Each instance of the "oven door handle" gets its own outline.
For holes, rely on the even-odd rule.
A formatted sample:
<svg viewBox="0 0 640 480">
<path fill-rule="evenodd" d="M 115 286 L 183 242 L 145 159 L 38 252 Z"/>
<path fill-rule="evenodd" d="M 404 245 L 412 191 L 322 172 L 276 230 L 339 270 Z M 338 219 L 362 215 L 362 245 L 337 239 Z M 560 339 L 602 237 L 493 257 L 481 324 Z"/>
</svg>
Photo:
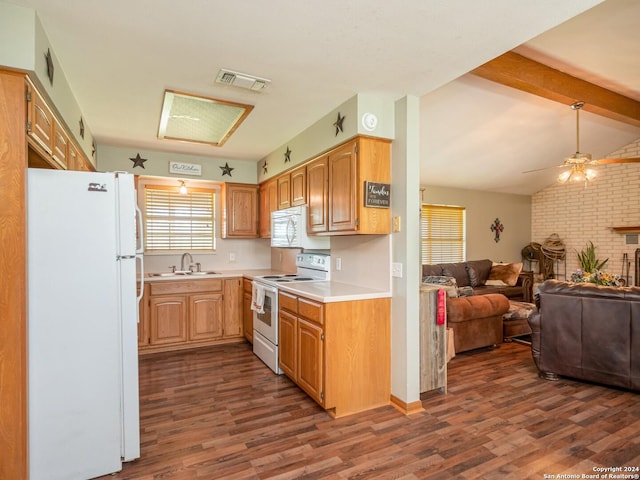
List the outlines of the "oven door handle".
<svg viewBox="0 0 640 480">
<path fill-rule="evenodd" d="M 277 294 L 277 287 L 276 287 L 260 282 L 254 280 L 253 282 L 252 280 L 252 287 L 259 286 L 266 292 L 271 292 L 269 293 Z"/>
</svg>

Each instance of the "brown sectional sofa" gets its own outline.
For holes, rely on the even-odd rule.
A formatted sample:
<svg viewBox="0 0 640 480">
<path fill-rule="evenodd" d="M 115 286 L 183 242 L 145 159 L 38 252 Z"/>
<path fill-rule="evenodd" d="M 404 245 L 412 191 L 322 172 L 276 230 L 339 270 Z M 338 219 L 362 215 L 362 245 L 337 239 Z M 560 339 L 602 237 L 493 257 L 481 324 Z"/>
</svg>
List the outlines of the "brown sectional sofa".
<svg viewBox="0 0 640 480">
<path fill-rule="evenodd" d="M 447 326 L 453 329 L 455 349 L 456 353 L 494 345 L 501 343 L 503 338 L 503 316 L 509 309 L 509 300 L 532 302 L 533 272 L 520 272 L 515 286 L 493 286 L 484 284 L 489 277 L 493 261 L 485 259 L 458 263 L 447 263 L 422 266 L 423 281 L 430 277 L 454 277 L 458 287 L 471 287 L 473 291 L 473 296 L 466 296 L 447 298 Z"/>
<path fill-rule="evenodd" d="M 558 379 L 558 375 L 634 390 L 640 392 L 640 287 L 610 287 L 584 283 L 573 283 L 547 279 L 539 288 L 539 310 L 528 319 L 532 332 L 532 355 L 541 377 L 552 380 Z"/>
<path fill-rule="evenodd" d="M 533 271 L 522 271 L 519 275 L 515 286 L 494 286 L 485 284 L 490 274 L 493 262 L 487 258 L 482 260 L 475 260 L 457 263 L 449 263 L 426 265 L 422 265 L 422 274 L 423 278 L 427 276 L 447 276 L 456 278 L 457 287 L 465 287 L 470 286 L 473 290 L 473 295 L 484 295 L 492 293 L 504 294 L 508 299 L 521 301 L 529 303 L 533 301 Z"/>
</svg>

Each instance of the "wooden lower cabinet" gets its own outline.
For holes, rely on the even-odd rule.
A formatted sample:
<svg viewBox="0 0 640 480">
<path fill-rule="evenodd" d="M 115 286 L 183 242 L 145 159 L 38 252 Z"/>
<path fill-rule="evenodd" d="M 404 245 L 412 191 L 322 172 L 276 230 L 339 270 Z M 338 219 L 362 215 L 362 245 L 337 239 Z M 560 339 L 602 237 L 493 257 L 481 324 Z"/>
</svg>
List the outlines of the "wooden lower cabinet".
<svg viewBox="0 0 640 480">
<path fill-rule="evenodd" d="M 298 370 L 297 381 L 299 386 L 317 402 L 324 406 L 324 373 L 323 344 L 324 332 L 321 326 L 299 317 L 297 329 L 297 350 Z"/>
<path fill-rule="evenodd" d="M 390 298 L 323 303 L 280 290 L 279 295 L 279 365 L 285 374 L 335 418 L 389 404 L 390 400 Z"/>
<path fill-rule="evenodd" d="M 207 293 L 209 294 L 189 295 L 189 340 L 196 340 L 217 339 L 223 337 L 223 295 L 219 293 Z"/>
<path fill-rule="evenodd" d="M 151 297 L 149 305 L 150 317 L 150 345 L 158 345 L 187 342 L 187 326 L 186 322 L 187 316 L 188 306 L 186 297 L 182 295 L 168 296 Z"/>
<path fill-rule="evenodd" d="M 244 336 L 249 342 L 253 344 L 253 311 L 251 310 L 252 296 L 252 282 L 247 279 L 243 279 L 243 306 L 242 310 L 243 326 L 243 330 Z"/>
<path fill-rule="evenodd" d="M 141 308 L 141 319 L 146 317 L 145 326 L 139 326 L 139 351 L 143 353 L 191 348 L 238 340 L 242 338 L 242 300 L 241 278 L 221 279 L 183 280 L 150 282 L 146 284 Z"/>
</svg>

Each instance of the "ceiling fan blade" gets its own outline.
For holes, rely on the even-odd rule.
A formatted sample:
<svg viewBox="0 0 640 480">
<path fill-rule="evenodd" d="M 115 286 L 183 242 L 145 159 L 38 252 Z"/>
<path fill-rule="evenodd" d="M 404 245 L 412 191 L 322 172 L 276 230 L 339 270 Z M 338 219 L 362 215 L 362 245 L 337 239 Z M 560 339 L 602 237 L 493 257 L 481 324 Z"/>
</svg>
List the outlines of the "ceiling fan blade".
<svg viewBox="0 0 640 480">
<path fill-rule="evenodd" d="M 594 163 L 598 165 L 612 164 L 633 163 L 640 163 L 640 157 L 629 157 L 627 158 L 604 158 L 596 160 Z"/>
<path fill-rule="evenodd" d="M 565 164 L 559 164 L 561 165 L 557 165 L 546 167 L 544 167 L 536 169 L 524 171 L 521 173 L 531 173 L 546 170 L 557 168 L 561 168 L 566 167 L 568 166 Z"/>
</svg>

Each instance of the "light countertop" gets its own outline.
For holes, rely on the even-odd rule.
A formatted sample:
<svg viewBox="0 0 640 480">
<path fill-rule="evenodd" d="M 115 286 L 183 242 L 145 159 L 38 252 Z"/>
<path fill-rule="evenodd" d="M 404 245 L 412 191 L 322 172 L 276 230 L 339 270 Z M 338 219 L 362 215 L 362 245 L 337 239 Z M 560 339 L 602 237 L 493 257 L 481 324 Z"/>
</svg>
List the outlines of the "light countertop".
<svg viewBox="0 0 640 480">
<path fill-rule="evenodd" d="M 390 291 L 385 291 L 344 283 L 332 281 L 316 281 L 312 282 L 294 282 L 278 285 L 278 289 L 306 297 L 319 302 L 327 303 L 382 298 L 390 298 L 392 295 Z M 144 283 L 153 282 L 190 280 L 244 277 L 252 280 L 256 277 L 284 273 L 270 269 L 226 270 L 215 269 L 216 274 L 196 275 L 150 276 L 145 274 Z"/>
</svg>

